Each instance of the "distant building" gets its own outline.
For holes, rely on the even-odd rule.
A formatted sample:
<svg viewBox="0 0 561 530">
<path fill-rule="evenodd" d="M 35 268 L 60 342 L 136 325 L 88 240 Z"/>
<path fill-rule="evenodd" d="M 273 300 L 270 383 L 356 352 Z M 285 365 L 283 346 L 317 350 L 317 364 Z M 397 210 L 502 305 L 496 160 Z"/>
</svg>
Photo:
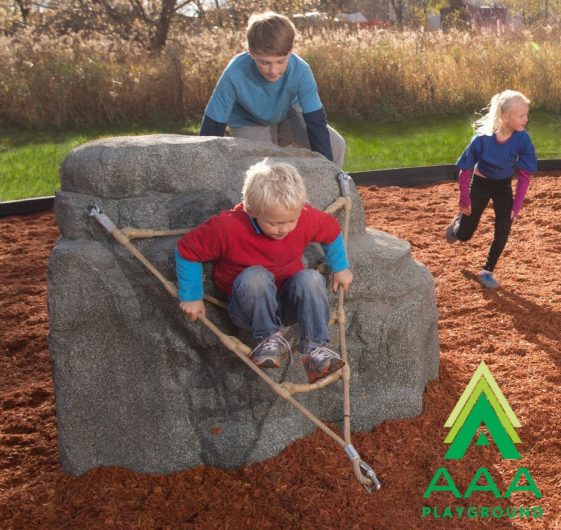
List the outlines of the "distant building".
<svg viewBox="0 0 561 530">
<path fill-rule="evenodd" d="M 428 31 L 432 31 L 439 30 L 441 26 L 441 18 L 439 13 L 437 14 L 428 14 L 427 17 L 426 24 L 426 28 Z"/>
<path fill-rule="evenodd" d="M 500 25 L 506 25 L 507 19 L 507 9 L 503 7 L 492 6 L 482 6 L 476 7 L 468 4 L 468 12 L 471 18 L 472 24 L 476 27 L 488 27 Z"/>
<path fill-rule="evenodd" d="M 336 18 L 342 21 L 355 24 L 358 23 L 368 23 L 368 18 L 363 15 L 362 12 L 357 12 L 355 13 L 339 13 Z"/>
<path fill-rule="evenodd" d="M 488 5 L 481 0 L 458 0 L 449 2 L 451 7 L 440 9 L 441 27 L 445 29 L 464 25 L 476 28 L 491 27 L 495 27 L 498 25 L 506 25 L 508 12 L 505 7 L 494 5 Z"/>
<path fill-rule="evenodd" d="M 296 13 L 291 16 L 295 25 L 300 29 L 308 27 L 315 27 L 327 24 L 329 21 L 327 14 L 322 12 L 316 11 L 312 11 L 301 14 Z"/>
</svg>

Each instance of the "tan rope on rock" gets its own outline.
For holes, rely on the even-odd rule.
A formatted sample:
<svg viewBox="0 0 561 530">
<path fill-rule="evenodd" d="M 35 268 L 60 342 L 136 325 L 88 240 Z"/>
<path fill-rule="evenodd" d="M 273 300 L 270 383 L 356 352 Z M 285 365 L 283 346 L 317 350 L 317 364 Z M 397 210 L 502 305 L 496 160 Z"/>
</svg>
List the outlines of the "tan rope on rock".
<svg viewBox="0 0 561 530">
<path fill-rule="evenodd" d="M 304 393 L 320 389 L 342 378 L 345 367 L 343 367 L 338 370 L 332 373 L 318 381 L 314 383 L 305 383 L 307 384 L 297 383 L 285 382 L 280 385 L 291 394 L 300 393 Z"/>
<path fill-rule="evenodd" d="M 338 307 L 330 319 L 330 323 L 337 321 L 339 328 L 339 336 L 341 357 L 345 364 L 341 369 L 313 384 L 277 383 L 249 359 L 251 349 L 239 339 L 223 332 L 205 316 L 199 316 L 198 320 L 217 336 L 220 341 L 226 348 L 234 353 L 255 373 L 268 384 L 275 393 L 290 403 L 321 430 L 344 449 L 347 455 L 351 460 L 355 477 L 367 491 L 371 493 L 371 487 L 380 488 L 380 484 L 375 474 L 369 466 L 363 462 L 351 443 L 350 422 L 350 370 L 348 359 L 345 328 L 346 318 L 344 310 L 344 288 L 340 286 L 338 292 Z M 344 439 L 338 435 L 294 398 L 292 394 L 312 391 L 322 388 L 342 378 L 343 382 Z M 117 241 L 133 254 L 163 285 L 170 295 L 177 300 L 177 289 L 174 283 L 166 279 L 155 266 L 131 243 L 131 239 L 182 235 L 190 229 L 183 229 L 162 231 L 133 229 L 128 227 L 121 229 L 117 228 L 107 215 L 101 212 L 97 206 L 89 208 L 89 214 Z M 343 231 L 343 240 L 347 242 L 350 218 L 351 200 L 348 190 L 348 183 L 345 187 L 340 177 L 351 179 L 341 171 L 338 176 L 343 194 L 325 209 L 326 213 L 333 213 L 344 207 L 345 211 Z M 204 300 L 225 308 L 226 304 L 211 296 L 205 295 Z"/>
<path fill-rule="evenodd" d="M 162 230 L 142 229 L 138 229 L 130 227 L 124 227 L 119 230 L 130 239 L 145 238 L 163 237 L 174 236 L 178 236 L 182 235 L 192 229 L 190 228 L 185 228 L 170 230 Z"/>
</svg>

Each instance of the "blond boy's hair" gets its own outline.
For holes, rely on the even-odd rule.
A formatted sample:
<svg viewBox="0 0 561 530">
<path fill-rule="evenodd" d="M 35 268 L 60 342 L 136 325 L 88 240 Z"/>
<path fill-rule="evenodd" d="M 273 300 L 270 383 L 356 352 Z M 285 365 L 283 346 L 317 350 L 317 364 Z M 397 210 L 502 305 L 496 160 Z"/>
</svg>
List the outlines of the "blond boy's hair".
<svg viewBox="0 0 561 530">
<path fill-rule="evenodd" d="M 253 165 L 246 172 L 242 193 L 244 210 L 250 211 L 254 214 L 262 214 L 274 207 L 281 206 L 290 211 L 301 209 L 307 201 L 307 194 L 303 180 L 297 169 L 288 163 L 274 162 L 266 157 L 264 160 Z"/>
<path fill-rule="evenodd" d="M 275 56 L 287 56 L 293 49 L 296 32 L 295 26 L 288 17 L 270 11 L 260 14 L 254 14 L 249 19 L 246 34 L 248 48 L 250 52 Z"/>
</svg>

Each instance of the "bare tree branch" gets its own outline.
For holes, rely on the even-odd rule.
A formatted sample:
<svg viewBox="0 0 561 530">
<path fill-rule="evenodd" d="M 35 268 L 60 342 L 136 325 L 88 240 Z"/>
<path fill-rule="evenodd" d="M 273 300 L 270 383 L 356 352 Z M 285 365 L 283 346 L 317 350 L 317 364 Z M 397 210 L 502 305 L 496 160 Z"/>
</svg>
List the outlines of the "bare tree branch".
<svg viewBox="0 0 561 530">
<path fill-rule="evenodd" d="M 197 8 L 200 8 L 200 2 L 197 2 L 193 0 L 187 0 L 182 3 L 178 5 L 174 8 L 174 11 L 177 12 L 184 7 L 189 4 L 194 3 L 197 5 Z"/>
<path fill-rule="evenodd" d="M 146 13 L 142 0 L 129 0 L 132 7 L 133 12 L 138 14 L 139 18 L 140 18 L 146 22 L 152 24 L 154 23 L 154 19 L 150 18 Z"/>
</svg>

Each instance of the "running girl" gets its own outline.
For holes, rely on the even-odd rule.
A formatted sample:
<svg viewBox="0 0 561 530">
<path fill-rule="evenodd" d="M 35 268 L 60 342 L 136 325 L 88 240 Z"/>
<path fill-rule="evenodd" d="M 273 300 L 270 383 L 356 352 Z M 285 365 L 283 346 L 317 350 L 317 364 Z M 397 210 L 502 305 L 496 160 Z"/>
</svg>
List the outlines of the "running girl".
<svg viewBox="0 0 561 530">
<path fill-rule="evenodd" d="M 512 223 L 516 221 L 522 206 L 529 184 L 531 175 L 537 171 L 537 159 L 531 139 L 525 128 L 528 121 L 529 99 L 521 93 L 513 90 L 506 90 L 492 97 L 487 114 L 474 123 L 475 135 L 455 165 L 459 168 L 459 211 L 445 231 L 446 240 L 451 244 L 458 240 L 465 241 L 470 240 L 478 226 L 482 213 L 491 199 L 495 213 L 494 236 L 486 261 L 478 275 L 478 281 L 484 288 L 493 289 L 501 286 L 493 277 L 495 266 L 504 249 L 508 239 Z M 516 191 L 513 198 L 511 180 L 516 174 L 517 178 Z"/>
</svg>

